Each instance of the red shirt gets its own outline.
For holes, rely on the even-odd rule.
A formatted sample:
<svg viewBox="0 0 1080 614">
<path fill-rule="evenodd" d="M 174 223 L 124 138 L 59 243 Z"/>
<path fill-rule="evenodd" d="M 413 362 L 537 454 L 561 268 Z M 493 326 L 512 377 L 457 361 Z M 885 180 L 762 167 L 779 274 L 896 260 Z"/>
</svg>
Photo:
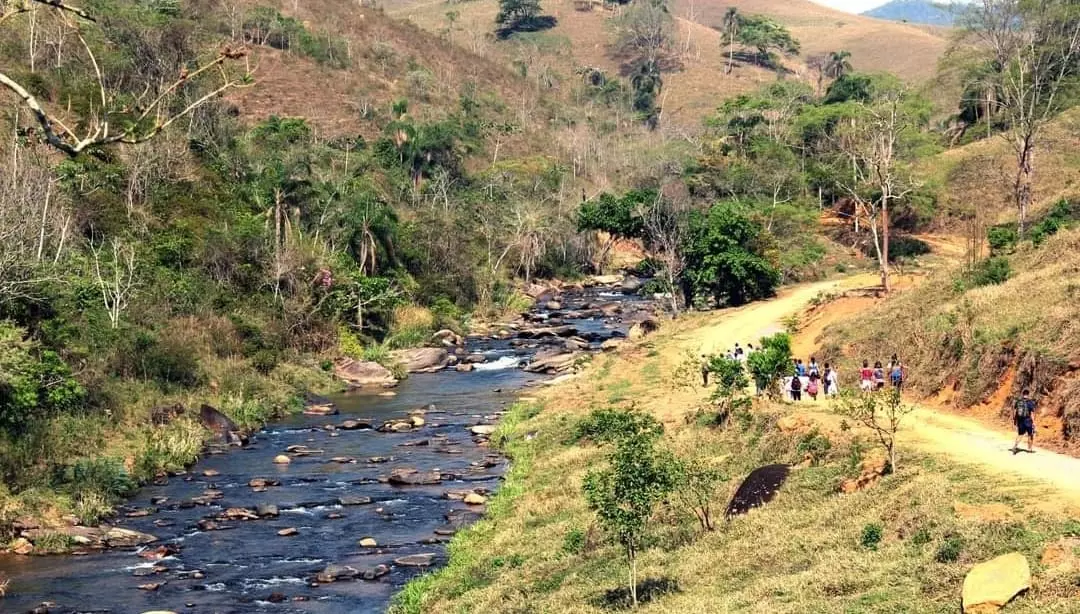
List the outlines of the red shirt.
<svg viewBox="0 0 1080 614">
<path fill-rule="evenodd" d="M 873 378 L 873 370 L 867 366 L 866 368 L 862 368 L 860 372 L 862 380 L 867 381 L 871 381 Z"/>
</svg>

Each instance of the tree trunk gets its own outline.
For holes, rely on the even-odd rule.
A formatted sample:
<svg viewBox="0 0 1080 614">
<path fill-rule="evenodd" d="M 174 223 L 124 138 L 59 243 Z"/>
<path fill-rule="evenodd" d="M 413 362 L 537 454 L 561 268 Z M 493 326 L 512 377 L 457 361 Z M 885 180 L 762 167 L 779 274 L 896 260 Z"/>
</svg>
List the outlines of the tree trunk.
<svg viewBox="0 0 1080 614">
<path fill-rule="evenodd" d="M 1034 148 L 1029 138 L 1022 143 L 1018 157 L 1018 167 L 1014 190 L 1015 201 L 1018 212 L 1018 234 L 1021 240 L 1024 236 L 1027 228 L 1027 217 L 1033 198 L 1034 168 Z"/>
<path fill-rule="evenodd" d="M 881 211 L 882 239 L 882 247 L 879 257 L 881 269 L 881 275 L 883 291 L 887 294 L 890 290 L 889 279 L 889 241 L 890 237 L 889 222 L 888 201 L 887 200 L 882 204 Z"/>
<path fill-rule="evenodd" d="M 636 609 L 638 605 L 638 601 L 636 581 L 636 555 L 631 546 L 628 550 L 630 573 L 630 591 L 632 602 L 632 608 Z"/>
</svg>

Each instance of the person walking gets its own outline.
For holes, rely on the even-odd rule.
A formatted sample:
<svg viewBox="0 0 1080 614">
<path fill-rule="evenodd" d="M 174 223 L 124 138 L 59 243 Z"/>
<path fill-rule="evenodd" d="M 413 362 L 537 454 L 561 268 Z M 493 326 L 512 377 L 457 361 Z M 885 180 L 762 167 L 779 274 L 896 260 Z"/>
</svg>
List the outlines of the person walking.
<svg viewBox="0 0 1080 614">
<path fill-rule="evenodd" d="M 860 390 L 864 392 L 869 392 L 873 390 L 873 371 L 869 366 L 869 362 L 864 359 L 862 368 L 860 371 Z"/>
<path fill-rule="evenodd" d="M 1026 435 L 1028 444 L 1027 451 L 1033 454 L 1034 422 L 1034 417 L 1037 410 L 1037 403 L 1031 398 L 1029 389 L 1023 389 L 1020 399 L 1017 399 L 1014 405 L 1014 418 L 1017 428 L 1017 433 L 1012 451 L 1014 455 L 1020 451 L 1019 447 L 1020 439 Z"/>
<path fill-rule="evenodd" d="M 705 354 L 701 354 L 701 363 L 700 367 L 702 378 L 703 383 L 703 387 L 708 387 L 708 382 L 710 369 L 709 364 L 710 362 L 708 356 Z"/>
<path fill-rule="evenodd" d="M 795 367 L 796 375 L 798 377 L 805 377 L 806 373 L 806 368 L 803 363 L 802 359 L 797 359 Z"/>
<path fill-rule="evenodd" d="M 801 401 L 802 383 L 799 375 L 797 372 L 792 378 L 790 386 L 791 399 L 796 402 Z"/>
<path fill-rule="evenodd" d="M 816 375 L 820 376 L 819 368 L 815 357 L 811 357 L 809 365 L 808 372 L 810 376 Z"/>
<path fill-rule="evenodd" d="M 839 394 L 839 387 L 838 374 L 836 369 L 830 367 L 828 363 L 825 364 L 825 396 L 835 396 Z"/>
<path fill-rule="evenodd" d="M 806 389 L 807 394 L 811 397 L 812 400 L 816 401 L 819 393 L 819 385 L 820 375 L 815 371 L 811 371 Z"/>
<path fill-rule="evenodd" d="M 885 371 L 880 361 L 876 361 L 873 372 L 874 389 L 879 391 L 884 389 L 885 385 Z"/>
<path fill-rule="evenodd" d="M 892 368 L 890 374 L 891 383 L 897 392 L 902 392 L 902 388 L 905 377 L 905 369 L 901 361 L 894 359 Z"/>
</svg>

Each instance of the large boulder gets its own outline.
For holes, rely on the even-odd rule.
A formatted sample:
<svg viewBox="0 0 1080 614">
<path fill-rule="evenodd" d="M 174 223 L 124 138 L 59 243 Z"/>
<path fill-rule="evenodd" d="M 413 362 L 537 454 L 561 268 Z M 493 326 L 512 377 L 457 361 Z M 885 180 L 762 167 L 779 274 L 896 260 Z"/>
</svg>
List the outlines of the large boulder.
<svg viewBox="0 0 1080 614">
<path fill-rule="evenodd" d="M 381 365 L 373 361 L 359 361 L 349 358 L 345 358 L 335 363 L 335 375 L 347 383 L 351 387 L 394 386 L 398 382 L 390 371 Z"/>
<path fill-rule="evenodd" d="M 620 284 L 620 290 L 625 294 L 629 295 L 638 293 L 643 285 L 641 281 L 635 277 L 631 276 L 627 276 Z"/>
<path fill-rule="evenodd" d="M 453 331 L 448 329 L 442 329 L 433 334 L 432 339 L 435 342 L 446 347 L 462 346 L 465 342 L 464 338 Z"/>
<path fill-rule="evenodd" d="M 392 354 L 394 360 L 401 364 L 408 373 L 429 373 L 439 371 L 449 366 L 449 354 L 445 348 L 414 348 L 397 351 Z"/>
<path fill-rule="evenodd" d="M 1028 562 L 1024 555 L 1013 552 L 979 564 L 972 568 L 964 579 L 962 594 L 962 606 L 964 614 L 991 614 L 997 612 L 1018 595 L 1031 589 L 1031 574 Z"/>
<path fill-rule="evenodd" d="M 572 337 L 577 336 L 578 330 L 572 326 L 567 325 L 565 326 L 555 326 L 531 329 L 523 330 L 518 333 L 518 337 L 524 339 L 535 339 L 561 337 Z"/>
<path fill-rule="evenodd" d="M 102 539 L 103 543 L 106 547 L 114 548 L 135 547 L 149 544 L 158 541 L 155 536 L 128 529 L 114 527 L 105 531 Z"/>
<path fill-rule="evenodd" d="M 389 484 L 406 486 L 419 485 L 430 485 L 442 483 L 440 472 L 434 471 L 422 471 L 412 468 L 396 468 L 391 471 L 388 480 Z"/>
<path fill-rule="evenodd" d="M 582 352 L 567 351 L 561 348 L 553 348 L 551 349 L 542 351 L 536 354 L 532 361 L 525 367 L 525 371 L 532 373 L 543 373 L 554 374 L 566 372 L 574 366 L 579 358 L 585 354 Z"/>
<path fill-rule="evenodd" d="M 660 325 L 657 320 L 651 318 L 647 318 L 632 325 L 628 332 L 628 338 L 632 340 L 638 340 L 643 338 L 659 329 Z"/>
<path fill-rule="evenodd" d="M 215 435 L 216 440 L 230 444 L 245 445 L 248 440 L 247 436 L 229 417 L 210 405 L 204 404 L 200 407 L 200 422 Z"/>
</svg>

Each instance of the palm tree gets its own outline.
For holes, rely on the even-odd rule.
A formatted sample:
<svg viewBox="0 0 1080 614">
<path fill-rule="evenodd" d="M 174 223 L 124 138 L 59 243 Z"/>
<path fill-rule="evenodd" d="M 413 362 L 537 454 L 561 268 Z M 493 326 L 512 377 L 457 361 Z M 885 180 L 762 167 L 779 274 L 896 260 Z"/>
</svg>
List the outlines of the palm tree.
<svg viewBox="0 0 1080 614">
<path fill-rule="evenodd" d="M 826 63 L 824 74 L 831 79 L 838 79 L 854 70 L 849 60 L 851 53 L 847 51 L 838 51 L 830 54 Z"/>
<path fill-rule="evenodd" d="M 729 7 L 726 12 L 723 19 L 722 25 L 724 32 L 724 37 L 728 45 L 728 62 L 726 68 L 726 73 L 731 73 L 733 69 L 733 57 L 735 44 L 740 20 L 740 16 L 736 7 Z"/>
</svg>

